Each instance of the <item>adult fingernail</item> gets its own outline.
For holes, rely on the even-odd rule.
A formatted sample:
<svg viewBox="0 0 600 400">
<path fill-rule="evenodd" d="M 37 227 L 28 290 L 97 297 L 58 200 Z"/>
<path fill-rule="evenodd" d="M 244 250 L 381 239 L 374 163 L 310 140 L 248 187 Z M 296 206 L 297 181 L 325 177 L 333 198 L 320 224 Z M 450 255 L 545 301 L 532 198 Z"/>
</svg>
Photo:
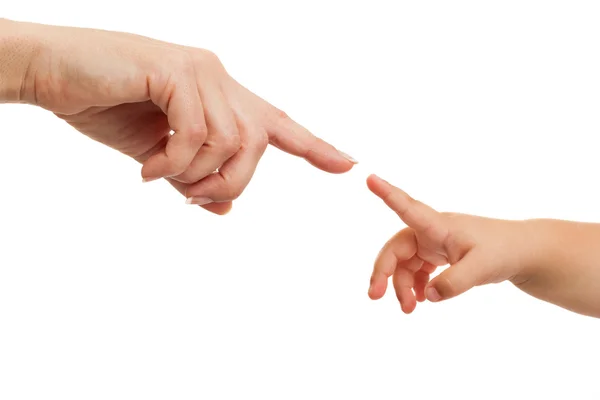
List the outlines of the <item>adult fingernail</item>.
<svg viewBox="0 0 600 400">
<path fill-rule="evenodd" d="M 341 155 L 349 161 L 353 163 L 353 164 L 357 164 L 358 162 L 358 161 L 349 155 L 339 150 L 338 151 L 340 155 Z"/>
<path fill-rule="evenodd" d="M 160 179 L 159 177 L 147 177 L 149 178 L 144 178 L 143 177 L 142 182 L 145 183 L 153 181 Z"/>
<path fill-rule="evenodd" d="M 438 291 L 433 287 L 429 287 L 426 291 L 426 296 L 428 300 L 432 302 L 436 302 L 440 300 L 442 298 Z"/>
<path fill-rule="evenodd" d="M 197 205 L 203 205 L 208 204 L 213 202 L 213 200 L 209 198 L 205 197 L 191 197 L 186 199 L 186 204 Z"/>
</svg>

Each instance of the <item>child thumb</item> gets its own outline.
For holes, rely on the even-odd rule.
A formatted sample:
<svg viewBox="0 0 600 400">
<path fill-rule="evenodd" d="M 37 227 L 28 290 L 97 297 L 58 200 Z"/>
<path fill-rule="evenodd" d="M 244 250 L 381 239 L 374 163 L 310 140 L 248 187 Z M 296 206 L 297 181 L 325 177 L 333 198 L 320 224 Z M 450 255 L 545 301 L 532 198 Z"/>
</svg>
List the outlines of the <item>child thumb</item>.
<svg viewBox="0 0 600 400">
<path fill-rule="evenodd" d="M 448 299 L 459 295 L 484 282 L 487 275 L 486 269 L 481 265 L 477 265 L 473 252 L 469 252 L 464 258 L 452 265 L 431 281 L 427 286 L 425 290 L 426 297 L 429 301 L 436 302 Z"/>
</svg>

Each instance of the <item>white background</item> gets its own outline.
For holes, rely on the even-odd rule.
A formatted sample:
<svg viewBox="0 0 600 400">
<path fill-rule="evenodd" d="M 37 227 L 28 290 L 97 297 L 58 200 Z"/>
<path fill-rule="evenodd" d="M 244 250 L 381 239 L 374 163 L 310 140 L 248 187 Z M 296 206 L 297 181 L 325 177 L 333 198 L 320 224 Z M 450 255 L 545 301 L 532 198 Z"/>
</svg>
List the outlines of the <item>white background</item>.
<svg viewBox="0 0 600 400">
<path fill-rule="evenodd" d="M 361 162 L 350 174 L 330 176 L 270 147 L 250 185 L 228 216 L 219 218 L 188 204 L 164 181 L 142 184 L 137 164 L 85 138 L 48 113 L 26 106 L 1 106 L 0 289 L 0 399 L 319 399 L 562 398 L 597 399 L 600 322 L 539 302 L 507 284 L 479 288 L 443 304 L 421 304 L 412 316 L 403 315 L 392 292 L 379 302 L 371 302 L 366 294 L 373 259 L 384 242 L 403 225 L 366 187 L 364 179 L 373 171 L 438 209 L 505 218 L 550 217 L 600 222 L 598 135 L 600 128 L 600 9 L 597 1 L 372 1 L 368 2 L 284 1 L 186 1 L 150 2 L 3 1 L 1 7 L 4 18 L 127 31 L 216 51 L 234 78 Z"/>
</svg>

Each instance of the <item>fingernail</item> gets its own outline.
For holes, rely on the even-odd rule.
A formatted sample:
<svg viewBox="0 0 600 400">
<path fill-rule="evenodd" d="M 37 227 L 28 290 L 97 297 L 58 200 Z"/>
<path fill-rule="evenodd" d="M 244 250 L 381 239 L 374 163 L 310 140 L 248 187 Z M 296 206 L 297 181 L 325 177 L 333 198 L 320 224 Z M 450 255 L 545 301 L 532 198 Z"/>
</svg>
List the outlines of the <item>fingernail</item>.
<svg viewBox="0 0 600 400">
<path fill-rule="evenodd" d="M 186 204 L 197 205 L 203 205 L 208 204 L 213 202 L 213 200 L 209 198 L 205 197 L 191 197 L 186 199 Z"/>
<path fill-rule="evenodd" d="M 429 287 L 426 291 L 426 296 L 429 301 L 434 302 L 440 301 L 442 297 L 434 287 Z"/>
<path fill-rule="evenodd" d="M 358 161 L 349 155 L 339 150 L 338 151 L 340 154 L 341 155 L 349 161 L 355 164 L 359 163 L 358 162 Z"/>
<path fill-rule="evenodd" d="M 145 183 L 153 181 L 160 179 L 161 178 L 155 177 L 151 177 L 147 178 L 143 178 L 142 182 Z"/>
<path fill-rule="evenodd" d="M 374 175 L 376 179 L 377 179 L 384 183 L 389 185 L 390 183 L 386 180 L 377 175 Z"/>
</svg>

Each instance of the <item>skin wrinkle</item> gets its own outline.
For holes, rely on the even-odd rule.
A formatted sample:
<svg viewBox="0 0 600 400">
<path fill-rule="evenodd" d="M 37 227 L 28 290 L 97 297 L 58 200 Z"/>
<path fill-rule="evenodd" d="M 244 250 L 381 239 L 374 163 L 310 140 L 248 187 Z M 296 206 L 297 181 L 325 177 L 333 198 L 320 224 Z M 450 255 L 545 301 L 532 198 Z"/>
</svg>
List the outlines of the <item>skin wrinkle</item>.
<svg viewBox="0 0 600 400">
<path fill-rule="evenodd" d="M 22 103 L 24 99 L 23 90 L 26 72 L 32 62 L 30 61 L 34 54 L 34 49 L 25 39 L 13 34 L 10 28 L 13 26 L 8 20 L 0 19 L 0 53 L 3 57 L 0 57 L 0 98 L 12 103 Z"/>
<path fill-rule="evenodd" d="M 126 153 L 143 155 L 142 178 L 161 179 L 175 170 L 183 173 L 168 180 L 179 192 L 184 193 L 191 187 L 195 196 L 206 198 L 217 197 L 220 204 L 203 205 L 206 209 L 218 214 L 226 213 L 231 207 L 231 200 L 238 197 L 248 184 L 266 146 L 264 132 L 282 151 L 303 156 L 310 163 L 332 174 L 349 171 L 354 162 L 292 120 L 283 112 L 255 95 L 232 78 L 215 54 L 209 51 L 116 32 L 15 22 L 0 19 L 0 102 L 33 102 L 62 117 L 82 133 L 102 144 Z M 412 230 L 380 252 L 382 263 L 376 264 L 374 284 L 384 291 L 388 283 L 382 281 L 389 272 L 399 280 L 398 287 L 406 289 L 415 281 L 416 260 L 398 259 L 418 254 L 425 262 L 419 271 L 432 274 L 442 255 L 453 264 L 428 284 L 425 289 L 445 287 L 454 295 L 466 291 L 481 282 L 512 280 L 521 281 L 519 287 L 530 295 L 585 315 L 600 316 L 600 271 L 597 261 L 600 257 L 600 225 L 555 220 L 511 221 L 464 215 L 449 217 L 425 206 L 398 189 L 371 177 L 368 184 L 375 193 L 384 198 Z M 228 137 L 235 136 L 234 132 L 221 128 L 231 122 L 220 120 L 210 132 L 197 118 L 211 112 L 198 100 L 207 87 L 218 89 L 208 97 L 216 101 L 213 107 L 238 112 L 245 122 L 248 143 L 240 146 L 237 152 L 227 151 Z M 190 167 L 202 148 L 211 156 L 233 153 L 230 158 L 218 157 L 205 169 L 222 172 L 221 181 L 216 184 L 210 179 L 220 175 L 193 174 Z M 176 127 L 178 132 L 172 136 L 155 131 L 159 123 Z M 155 99 L 163 115 L 143 106 L 149 98 Z M 398 255 L 393 252 L 408 244 L 418 248 Z M 178 180 L 187 172 L 193 175 L 190 185 Z M 88 112 L 98 107 L 106 107 L 100 113 Z M 407 311 L 413 308 L 412 303 L 402 307 Z M 373 298 L 380 298 L 385 293 L 374 293 Z M 414 292 L 405 300 L 414 302 Z M 391 196 L 390 191 L 397 191 L 398 197 Z M 123 109 L 125 104 L 135 104 L 130 108 Z M 398 261 L 397 265 L 388 264 L 390 260 Z"/>
<path fill-rule="evenodd" d="M 368 295 L 373 299 L 380 299 L 385 293 L 387 275 L 393 272 L 395 290 L 405 313 L 412 313 L 416 301 L 426 298 L 434 303 L 455 297 L 477 286 L 510 281 L 527 294 L 577 313 L 600 318 L 600 267 L 596 260 L 600 258 L 600 224 L 544 219 L 517 221 L 495 219 L 456 213 L 440 213 L 428 207 L 412 207 L 413 214 L 407 211 L 411 200 L 402 191 L 372 174 L 367 181 L 369 188 L 391 208 L 399 214 L 408 227 L 396 234 L 381 250 L 376 260 Z M 417 236 L 417 254 L 426 262 L 417 273 L 410 270 L 404 259 L 400 259 L 394 270 L 382 270 L 391 267 L 386 262 L 412 239 L 396 240 L 408 228 Z M 430 276 L 436 269 L 428 266 L 435 263 L 434 254 L 438 254 L 444 250 L 448 251 L 450 266 L 429 282 Z M 427 218 L 434 224 L 432 229 L 422 221 Z M 406 290 L 410 286 L 415 294 L 409 295 Z M 438 236 L 445 228 L 449 234 Z"/>
<path fill-rule="evenodd" d="M 0 102 L 19 101 L 39 106 L 51 112 L 94 140 L 142 161 L 141 176 L 145 182 L 171 176 L 168 180 L 182 195 L 192 186 L 196 195 L 208 198 L 216 195 L 223 204 L 202 206 L 215 214 L 225 214 L 232 206 L 226 195 L 237 198 L 246 188 L 271 137 L 281 150 L 294 155 L 302 153 L 308 162 L 328 173 L 341 173 L 349 171 L 355 163 L 290 119 L 282 120 L 276 108 L 243 86 L 229 75 L 217 56 L 208 50 L 169 43 L 133 34 L 86 28 L 79 28 L 0 20 Z M 247 134 L 242 144 L 237 127 L 238 121 L 227 121 L 227 115 L 232 112 L 243 120 Z M 211 114 L 215 109 L 220 111 L 214 124 L 218 129 L 208 130 L 204 116 Z M 211 183 L 212 171 L 225 171 L 222 184 Z M 154 102 L 163 113 L 136 105 L 150 100 Z M 198 172 L 190 168 L 194 160 L 209 160 Z M 208 87 L 211 105 L 207 106 L 201 101 Z M 166 125 L 177 132 L 172 135 L 160 132 Z M 29 64 L 17 65 L 25 59 Z"/>
</svg>

